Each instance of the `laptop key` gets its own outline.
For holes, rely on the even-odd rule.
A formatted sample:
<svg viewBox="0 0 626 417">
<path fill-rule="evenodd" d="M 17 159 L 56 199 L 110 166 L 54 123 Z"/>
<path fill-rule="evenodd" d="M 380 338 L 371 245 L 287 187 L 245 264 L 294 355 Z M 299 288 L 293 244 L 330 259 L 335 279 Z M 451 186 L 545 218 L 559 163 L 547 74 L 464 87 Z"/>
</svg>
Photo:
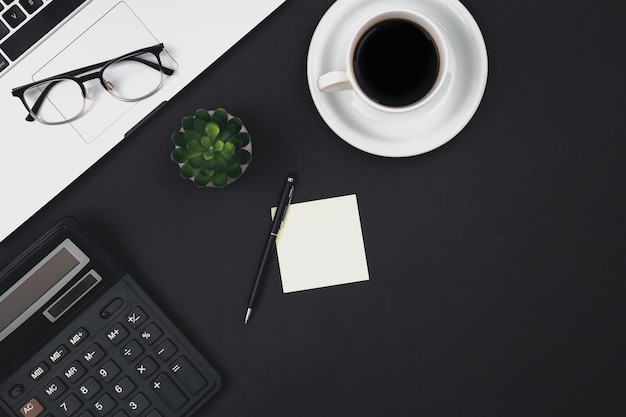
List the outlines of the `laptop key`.
<svg viewBox="0 0 626 417">
<path fill-rule="evenodd" d="M 34 13 L 37 10 L 43 5 L 43 1 L 41 0 L 20 0 L 19 2 L 26 12 L 30 14 Z"/>
<path fill-rule="evenodd" d="M 13 5 L 5 12 L 2 15 L 6 22 L 13 28 L 15 28 L 26 19 L 26 15 L 24 13 L 17 5 Z"/>
<path fill-rule="evenodd" d="M 10 31 L 4 24 L 5 23 L 0 22 L 0 39 L 4 38 Z"/>
<path fill-rule="evenodd" d="M 69 15 L 86 0 L 65 0 L 61 1 L 53 1 L 47 4 L 40 12 L 35 15 L 13 34 L 6 39 L 0 46 L 0 48 L 7 56 L 10 60 L 14 61 L 29 49 L 33 45 L 41 39 L 58 24 Z M 11 8 L 5 14 L 9 12 Z"/>
</svg>

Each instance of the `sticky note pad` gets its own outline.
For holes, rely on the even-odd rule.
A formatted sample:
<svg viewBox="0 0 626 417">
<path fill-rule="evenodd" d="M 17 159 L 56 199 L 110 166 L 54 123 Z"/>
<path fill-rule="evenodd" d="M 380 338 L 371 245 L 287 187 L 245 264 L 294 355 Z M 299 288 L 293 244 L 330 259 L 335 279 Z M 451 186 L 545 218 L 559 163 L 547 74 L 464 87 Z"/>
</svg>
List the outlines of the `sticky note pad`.
<svg viewBox="0 0 626 417">
<path fill-rule="evenodd" d="M 286 293 L 369 280 L 369 276 L 356 194 L 344 196 L 292 204 L 289 208 L 276 241 L 276 245 L 283 290 Z M 276 209 L 274 207 L 271 212 L 273 217 Z"/>
</svg>

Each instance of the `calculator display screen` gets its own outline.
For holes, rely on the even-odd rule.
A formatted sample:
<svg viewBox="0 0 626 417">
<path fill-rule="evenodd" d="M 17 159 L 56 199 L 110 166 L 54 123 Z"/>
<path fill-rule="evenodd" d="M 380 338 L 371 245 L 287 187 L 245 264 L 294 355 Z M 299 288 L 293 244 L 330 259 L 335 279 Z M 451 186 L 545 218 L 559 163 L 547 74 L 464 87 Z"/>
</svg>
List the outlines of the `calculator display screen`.
<svg viewBox="0 0 626 417">
<path fill-rule="evenodd" d="M 47 302 L 55 296 L 83 267 L 90 260 L 68 238 L 46 256 L 2 295 L 0 295 L 0 341 L 2 340 L 18 327 Z"/>
</svg>

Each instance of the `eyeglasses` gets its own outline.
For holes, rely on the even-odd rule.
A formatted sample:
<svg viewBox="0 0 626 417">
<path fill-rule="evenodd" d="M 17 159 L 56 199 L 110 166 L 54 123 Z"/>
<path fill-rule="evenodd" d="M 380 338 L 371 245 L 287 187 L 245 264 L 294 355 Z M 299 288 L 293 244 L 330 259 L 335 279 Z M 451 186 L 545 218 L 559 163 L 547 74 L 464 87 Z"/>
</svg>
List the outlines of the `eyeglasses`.
<svg viewBox="0 0 626 417">
<path fill-rule="evenodd" d="M 35 120 L 44 124 L 53 125 L 62 124 L 75 120 L 83 114 L 86 108 L 87 92 L 84 82 L 98 78 L 103 88 L 116 99 L 126 102 L 133 102 L 142 100 L 152 95 L 160 89 L 163 83 L 164 75 L 172 75 L 174 70 L 163 66 L 159 55 L 164 49 L 163 43 L 128 53 L 117 58 L 47 78 L 13 89 L 12 95 L 19 98 L 29 113 L 26 120 L 31 122 Z"/>
</svg>

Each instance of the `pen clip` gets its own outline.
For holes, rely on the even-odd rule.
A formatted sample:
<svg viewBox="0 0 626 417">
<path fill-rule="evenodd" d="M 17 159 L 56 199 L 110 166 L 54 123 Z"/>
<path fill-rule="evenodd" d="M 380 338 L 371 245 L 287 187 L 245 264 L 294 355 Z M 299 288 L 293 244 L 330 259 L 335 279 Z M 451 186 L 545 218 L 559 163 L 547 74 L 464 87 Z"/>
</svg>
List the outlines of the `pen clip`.
<svg viewBox="0 0 626 417">
<path fill-rule="evenodd" d="M 280 224 L 279 229 L 282 229 L 284 222 L 288 209 L 291 204 L 294 191 L 294 184 L 292 184 L 289 191 L 288 200 L 286 204 L 286 207 L 282 215 L 281 223 Z"/>
</svg>

